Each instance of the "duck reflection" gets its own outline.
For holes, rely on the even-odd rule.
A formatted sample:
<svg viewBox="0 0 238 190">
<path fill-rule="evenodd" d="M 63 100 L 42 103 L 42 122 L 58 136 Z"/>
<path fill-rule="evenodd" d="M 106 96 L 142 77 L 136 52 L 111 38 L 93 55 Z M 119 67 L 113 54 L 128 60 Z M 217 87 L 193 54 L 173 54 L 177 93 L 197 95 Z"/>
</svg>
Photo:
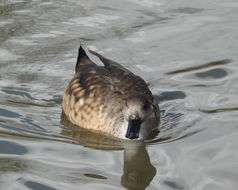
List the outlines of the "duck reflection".
<svg viewBox="0 0 238 190">
<path fill-rule="evenodd" d="M 137 143 L 133 145 L 126 146 L 124 150 L 124 165 L 123 174 L 121 178 L 121 184 L 128 189 L 133 190 L 144 190 L 150 183 L 154 177 L 156 173 L 156 168 L 151 164 L 149 155 L 147 151 L 144 143 Z"/>
<path fill-rule="evenodd" d="M 123 174 L 121 178 L 121 185 L 130 190 L 144 190 L 150 183 L 156 174 L 156 168 L 151 164 L 149 155 L 146 148 L 144 142 L 136 141 L 125 141 L 95 133 L 94 132 L 82 129 L 70 123 L 62 112 L 61 119 L 61 124 L 68 127 L 64 131 L 64 128 L 61 133 L 62 135 L 75 139 L 74 144 L 79 144 L 88 147 L 97 149 L 110 150 L 124 150 L 124 161 Z"/>
</svg>

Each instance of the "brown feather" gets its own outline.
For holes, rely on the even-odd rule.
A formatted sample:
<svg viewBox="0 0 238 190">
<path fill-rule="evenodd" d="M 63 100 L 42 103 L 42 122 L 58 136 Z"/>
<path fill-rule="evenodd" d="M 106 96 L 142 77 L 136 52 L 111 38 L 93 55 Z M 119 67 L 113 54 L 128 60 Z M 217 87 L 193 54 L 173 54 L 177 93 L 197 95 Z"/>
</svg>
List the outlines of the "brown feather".
<svg viewBox="0 0 238 190">
<path fill-rule="evenodd" d="M 83 49 L 79 50 L 79 54 L 76 66 L 76 74 L 70 82 L 64 93 L 63 100 L 63 108 L 66 116 L 71 122 L 81 127 L 95 130 L 115 135 L 119 129 L 113 126 L 118 126 L 117 123 L 123 121 L 123 116 L 122 111 L 128 99 L 139 96 L 146 101 L 153 103 L 153 96 L 146 83 L 142 78 L 133 74 L 133 73 L 114 61 L 108 59 L 93 51 L 89 51 L 95 55 L 103 62 L 104 66 L 98 66 L 89 59 Z M 158 110 L 155 104 L 154 115 L 158 116 Z M 158 125 L 157 119 L 155 119 L 156 124 Z"/>
</svg>

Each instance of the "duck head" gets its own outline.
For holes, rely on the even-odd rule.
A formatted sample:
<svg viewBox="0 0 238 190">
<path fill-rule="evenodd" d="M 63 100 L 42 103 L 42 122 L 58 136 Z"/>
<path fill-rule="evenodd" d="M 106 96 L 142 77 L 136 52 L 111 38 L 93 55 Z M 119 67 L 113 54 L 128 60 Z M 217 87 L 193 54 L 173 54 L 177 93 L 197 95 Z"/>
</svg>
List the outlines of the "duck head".
<svg viewBox="0 0 238 190">
<path fill-rule="evenodd" d="M 127 124 L 127 128 L 125 134 L 125 138 L 130 139 L 145 139 L 148 134 L 151 130 L 152 128 L 150 124 L 152 121 L 151 120 L 153 113 L 153 103 L 144 95 L 136 95 L 129 97 L 126 101 L 125 106 L 123 110 L 124 119 L 126 124 Z"/>
</svg>

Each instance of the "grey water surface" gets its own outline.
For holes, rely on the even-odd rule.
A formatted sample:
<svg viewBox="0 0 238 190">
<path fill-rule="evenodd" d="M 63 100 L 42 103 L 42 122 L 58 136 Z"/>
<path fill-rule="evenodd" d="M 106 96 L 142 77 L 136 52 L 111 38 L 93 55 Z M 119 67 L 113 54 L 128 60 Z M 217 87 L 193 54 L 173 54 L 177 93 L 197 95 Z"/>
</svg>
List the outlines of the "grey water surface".
<svg viewBox="0 0 238 190">
<path fill-rule="evenodd" d="M 0 0 L 0 190 L 7 190 L 92 190 L 112 190 L 117 189 L 144 190 L 182 190 L 233 190 L 238 188 L 238 44 L 238 2 L 234 0 L 192 0 L 188 1 L 180 0 L 173 1 L 157 0 L 124 0 L 118 1 L 98 0 Z M 61 104 L 63 91 L 74 73 L 77 51 L 80 44 L 89 49 L 95 50 L 109 58 L 119 62 L 147 81 L 156 99 L 160 100 L 161 116 L 160 133 L 153 133 L 145 143 L 130 143 L 85 131 L 70 124 L 61 112 Z M 98 59 L 90 55 L 95 62 L 99 63 Z"/>
</svg>

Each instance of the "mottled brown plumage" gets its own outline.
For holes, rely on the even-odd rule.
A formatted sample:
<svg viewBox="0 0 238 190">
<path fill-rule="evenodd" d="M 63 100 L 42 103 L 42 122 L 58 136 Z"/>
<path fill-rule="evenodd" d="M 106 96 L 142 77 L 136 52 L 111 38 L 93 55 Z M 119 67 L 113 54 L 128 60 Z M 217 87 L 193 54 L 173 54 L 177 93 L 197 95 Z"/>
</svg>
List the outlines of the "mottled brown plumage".
<svg viewBox="0 0 238 190">
<path fill-rule="evenodd" d="M 157 104 L 154 100 L 152 94 L 145 81 L 117 63 L 104 57 L 101 55 L 93 51 L 88 51 L 97 56 L 105 66 L 99 66 L 92 62 L 81 46 L 79 50 L 77 63 L 75 68 L 76 74 L 70 82 L 64 93 L 63 100 L 63 109 L 67 117 L 72 123 L 81 127 L 94 130 L 112 135 L 121 138 L 125 138 L 129 120 L 138 119 L 139 123 L 139 138 L 144 139 L 150 131 L 158 126 L 159 120 L 159 108 Z"/>
</svg>

